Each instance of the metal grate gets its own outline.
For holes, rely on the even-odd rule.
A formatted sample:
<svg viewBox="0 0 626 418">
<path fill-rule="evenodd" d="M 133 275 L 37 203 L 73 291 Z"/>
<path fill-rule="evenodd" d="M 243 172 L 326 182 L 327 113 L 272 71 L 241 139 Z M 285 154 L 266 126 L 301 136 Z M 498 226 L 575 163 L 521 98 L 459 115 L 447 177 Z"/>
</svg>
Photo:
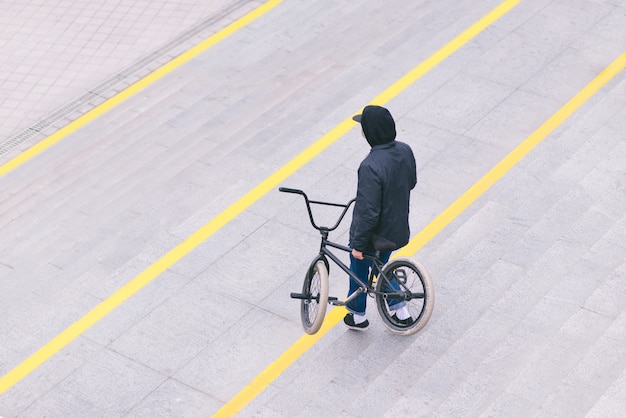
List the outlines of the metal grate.
<svg viewBox="0 0 626 418">
<path fill-rule="evenodd" d="M 94 99 L 104 100 L 114 87 L 126 82 L 127 78 L 132 80 L 132 76 L 145 70 L 156 61 L 170 53 L 177 48 L 210 28 L 213 24 L 239 9 L 251 0 L 238 0 L 223 9 L 217 14 L 197 24 L 190 29 L 160 47 L 156 50 L 138 60 L 128 67 L 110 77 L 84 94 L 52 112 L 29 127 L 0 143 L 0 157 L 16 147 L 42 133 L 59 121 L 82 109 L 84 113 L 93 106 Z"/>
<path fill-rule="evenodd" d="M 0 144 L 0 156 L 8 152 L 17 146 L 30 138 L 32 138 L 39 133 L 30 128 L 28 128 L 11 137 L 7 140 L 1 143 Z"/>
</svg>

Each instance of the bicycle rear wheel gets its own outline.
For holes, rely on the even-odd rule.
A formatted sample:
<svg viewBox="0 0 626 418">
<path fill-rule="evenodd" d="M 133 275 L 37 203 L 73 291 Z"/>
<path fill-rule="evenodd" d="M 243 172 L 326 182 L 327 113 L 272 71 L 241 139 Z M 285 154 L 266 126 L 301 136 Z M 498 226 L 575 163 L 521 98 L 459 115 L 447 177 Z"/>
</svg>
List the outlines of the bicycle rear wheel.
<svg viewBox="0 0 626 418">
<path fill-rule="evenodd" d="M 308 334 L 314 334 L 320 329 L 324 319 L 328 301 L 329 282 L 328 281 L 328 271 L 323 259 L 317 259 L 309 268 L 305 276 L 302 293 L 308 297 L 301 300 L 301 318 L 304 330 Z"/>
<path fill-rule="evenodd" d="M 422 265 L 408 258 L 400 257 L 387 263 L 383 268 L 383 275 L 388 281 L 379 276 L 376 285 L 376 303 L 378 312 L 384 324 L 393 332 L 399 335 L 412 335 L 424 327 L 430 318 L 434 307 L 434 288 L 429 275 Z M 403 321 L 398 318 L 396 310 L 400 308 L 404 303 L 411 317 Z M 403 301 L 394 298 L 393 293 L 399 291 L 405 295 Z"/>
</svg>

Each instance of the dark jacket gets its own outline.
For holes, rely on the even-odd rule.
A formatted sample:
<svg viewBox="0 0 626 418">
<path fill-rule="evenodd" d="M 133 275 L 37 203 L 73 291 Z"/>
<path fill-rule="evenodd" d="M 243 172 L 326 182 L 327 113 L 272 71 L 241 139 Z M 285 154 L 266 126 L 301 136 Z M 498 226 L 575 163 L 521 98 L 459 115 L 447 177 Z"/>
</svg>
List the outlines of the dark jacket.
<svg viewBox="0 0 626 418">
<path fill-rule="evenodd" d="M 350 231 L 350 245 L 357 250 L 370 252 L 374 249 L 372 240 L 382 238 L 391 243 L 388 249 L 393 250 L 399 249 L 408 243 L 410 235 L 408 219 L 410 192 L 416 185 L 416 164 L 411 148 L 406 144 L 395 140 L 395 123 L 387 110 L 377 106 L 368 106 L 364 110 L 360 121 L 366 138 L 372 147 L 370 153 L 362 162 L 358 170 L 358 181 L 357 194 Z"/>
</svg>

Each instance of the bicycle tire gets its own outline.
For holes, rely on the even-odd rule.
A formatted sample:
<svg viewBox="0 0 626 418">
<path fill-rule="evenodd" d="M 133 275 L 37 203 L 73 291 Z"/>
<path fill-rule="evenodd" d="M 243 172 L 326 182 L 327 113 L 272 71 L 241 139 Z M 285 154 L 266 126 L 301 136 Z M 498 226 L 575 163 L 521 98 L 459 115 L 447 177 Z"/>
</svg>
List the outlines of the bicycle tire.
<svg viewBox="0 0 626 418">
<path fill-rule="evenodd" d="M 328 276 L 328 270 L 323 259 L 319 258 L 312 263 L 307 272 L 304 281 L 302 293 L 308 297 L 301 300 L 301 318 L 303 327 L 305 332 L 312 335 L 318 332 L 322 325 L 325 315 L 328 302 L 329 283 Z"/>
<path fill-rule="evenodd" d="M 403 321 L 398 319 L 394 310 L 389 307 L 388 299 L 384 293 L 385 280 L 378 278 L 376 285 L 376 305 L 381 320 L 390 331 L 396 334 L 405 336 L 415 334 L 425 326 L 431 317 L 434 306 L 434 289 L 431 278 L 425 268 L 419 263 L 405 257 L 399 257 L 387 263 L 383 268 L 384 277 L 394 278 L 405 282 L 404 286 L 412 293 L 423 294 L 423 297 L 415 297 L 405 301 L 411 315 L 411 321 Z"/>
</svg>

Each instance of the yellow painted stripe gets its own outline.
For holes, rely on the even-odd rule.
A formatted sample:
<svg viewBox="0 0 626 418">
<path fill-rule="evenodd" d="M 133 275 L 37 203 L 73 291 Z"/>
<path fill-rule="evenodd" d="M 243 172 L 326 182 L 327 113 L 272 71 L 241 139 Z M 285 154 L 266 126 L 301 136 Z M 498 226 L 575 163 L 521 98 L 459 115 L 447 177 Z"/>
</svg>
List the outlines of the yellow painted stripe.
<svg viewBox="0 0 626 418">
<path fill-rule="evenodd" d="M 243 209 L 244 201 L 240 201 L 199 230 L 97 306 L 5 375 L 0 378 L 0 394 L 6 391 L 89 328 L 167 269 L 232 218 Z M 206 50 L 277 6 L 283 0 L 270 0 L 257 8 L 153 72 L 126 89 L 23 153 L 0 167 L 0 175 L 6 174 L 45 150 L 73 132 L 166 75 Z"/>
<path fill-rule="evenodd" d="M 525 156 L 567 119 L 582 105 L 587 101 L 602 87 L 624 69 L 626 65 L 626 52 L 621 55 L 549 119 L 519 145 L 452 204 L 412 239 L 408 245 L 398 252 L 398 255 L 413 255 L 432 239 L 444 228 L 457 217 L 492 186 Z"/>
<path fill-rule="evenodd" d="M 314 335 L 304 335 L 298 340 L 242 390 L 230 400 L 216 413 L 213 417 L 227 417 L 236 415 L 241 410 L 270 384 L 304 353 L 318 341 L 342 319 L 346 312 L 344 308 L 336 308 L 329 311 L 325 319 L 323 327 Z M 520 0 L 508 0 L 501 4 L 422 63 L 416 67 L 372 100 L 372 104 L 384 105 L 445 59 L 518 4 Z M 323 143 L 324 148 L 346 133 L 355 123 L 349 117 L 318 141 Z M 415 242 L 420 236 L 419 234 L 410 244 Z M 279 184 L 277 182 L 272 184 L 272 188 Z M 404 254 L 400 250 L 397 255 Z M 286 178 L 282 176 L 277 180 Z"/>
<path fill-rule="evenodd" d="M 482 195 L 525 156 L 549 135 L 602 87 L 626 67 L 626 53 L 624 53 L 609 66 L 550 118 L 502 160 L 411 240 L 407 245 L 396 253 L 393 257 L 404 256 L 412 256 L 441 231 Z M 320 331 L 314 335 L 304 335 L 290 347 L 217 412 L 214 417 L 234 416 L 276 379 L 281 374 L 329 331 L 341 321 L 346 312 L 345 308 L 334 308 L 327 315 Z"/>
<path fill-rule="evenodd" d="M 277 6 L 283 0 L 270 0 L 265 3 L 184 53 L 175 58 L 153 72 L 93 109 L 48 137 L 4 164 L 0 166 L 0 176 L 7 174 L 44 151 L 88 123 L 131 97 L 208 49 L 247 25 Z"/>
<path fill-rule="evenodd" d="M 275 189 L 280 183 L 350 130 L 357 123 L 348 118 L 334 128 L 213 219 L 97 306 L 0 379 L 0 393 L 3 393 L 76 338 L 118 306 L 153 280 L 268 192 Z M 521 0 L 507 0 L 427 60 L 391 86 L 375 99 L 372 103 L 384 104 L 475 36 L 517 4 Z M 225 405 L 223 409 L 227 411 L 237 405 L 238 410 L 250 401 L 249 395 L 257 392 L 248 391 L 243 404 L 239 401 Z M 263 13 L 278 4 L 281 0 L 265 3 Z M 304 347 L 310 347 L 305 339 L 304 346 L 293 353 L 301 353 L 305 351 Z M 261 15 L 257 9 L 252 13 L 255 18 Z M 330 312 L 328 318 L 333 318 L 336 313 Z M 253 19 L 244 17 L 246 24 Z M 323 331 L 319 331 L 317 336 L 323 335 Z M 38 152 L 52 145 L 51 143 Z M 86 123 L 85 121 L 74 130 Z M 105 113 L 101 110 L 98 115 Z"/>
</svg>

